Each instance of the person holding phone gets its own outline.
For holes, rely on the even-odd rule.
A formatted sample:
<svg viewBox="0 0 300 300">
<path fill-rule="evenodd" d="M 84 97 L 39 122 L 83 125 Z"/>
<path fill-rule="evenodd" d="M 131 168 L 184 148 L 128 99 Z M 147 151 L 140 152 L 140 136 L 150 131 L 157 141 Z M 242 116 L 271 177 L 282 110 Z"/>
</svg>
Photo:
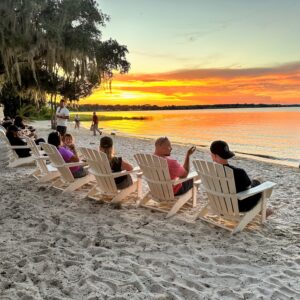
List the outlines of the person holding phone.
<svg viewBox="0 0 300 300">
<path fill-rule="evenodd" d="M 154 155 L 165 158 L 167 160 L 170 176 L 172 180 L 180 178 L 185 178 L 188 176 L 190 168 L 190 156 L 195 152 L 196 148 L 194 146 L 188 149 L 185 158 L 183 165 L 180 164 L 176 159 L 171 157 L 172 146 L 170 140 L 166 137 L 159 137 L 155 143 L 155 150 Z M 174 196 L 181 195 L 185 193 L 193 187 L 193 178 L 182 183 L 173 186 Z"/>
</svg>

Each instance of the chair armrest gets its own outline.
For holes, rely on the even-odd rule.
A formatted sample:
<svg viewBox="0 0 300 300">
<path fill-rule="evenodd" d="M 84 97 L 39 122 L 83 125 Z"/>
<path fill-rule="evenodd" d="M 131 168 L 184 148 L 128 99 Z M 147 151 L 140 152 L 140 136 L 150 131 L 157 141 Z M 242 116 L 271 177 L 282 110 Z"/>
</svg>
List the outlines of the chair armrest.
<svg viewBox="0 0 300 300">
<path fill-rule="evenodd" d="M 37 160 L 48 160 L 49 158 L 49 156 L 39 155 L 41 156 L 32 155 L 33 158 Z"/>
<path fill-rule="evenodd" d="M 11 146 L 11 148 L 15 150 L 16 149 L 30 149 L 30 147 L 25 145 L 23 146 Z"/>
<path fill-rule="evenodd" d="M 139 167 L 135 167 L 133 170 L 129 171 L 124 170 L 119 172 L 116 172 L 112 173 L 113 178 L 115 178 L 126 175 L 134 173 L 136 173 L 140 172 L 140 168 Z"/>
<path fill-rule="evenodd" d="M 89 165 L 85 162 L 73 162 L 69 163 L 65 163 L 61 165 L 58 165 L 51 163 L 55 168 L 64 167 L 72 167 L 81 166 L 85 166 Z"/>
<path fill-rule="evenodd" d="M 70 167 L 81 166 L 85 166 L 89 165 L 85 162 L 74 162 L 70 163 L 66 163 L 65 166 Z"/>
<path fill-rule="evenodd" d="M 272 182 L 267 181 L 257 186 L 244 191 L 239 193 L 237 193 L 237 197 L 239 200 L 243 200 L 251 196 L 262 192 L 266 190 L 271 189 L 277 184 Z"/>
<path fill-rule="evenodd" d="M 174 185 L 179 184 L 188 180 L 193 179 L 198 177 L 198 176 L 197 172 L 193 171 L 194 172 L 189 173 L 187 177 L 183 178 L 175 179 L 177 180 L 173 180 L 170 182 Z"/>
</svg>

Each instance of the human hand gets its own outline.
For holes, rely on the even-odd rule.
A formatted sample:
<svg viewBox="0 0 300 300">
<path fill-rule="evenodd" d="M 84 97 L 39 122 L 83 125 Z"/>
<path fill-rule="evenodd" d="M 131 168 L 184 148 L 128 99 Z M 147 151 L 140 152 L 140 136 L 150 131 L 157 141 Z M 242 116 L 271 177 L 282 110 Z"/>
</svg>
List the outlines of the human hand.
<svg viewBox="0 0 300 300">
<path fill-rule="evenodd" d="M 194 145 L 193 147 L 189 148 L 187 152 L 187 156 L 189 156 L 193 154 L 195 152 L 196 148 Z"/>
</svg>

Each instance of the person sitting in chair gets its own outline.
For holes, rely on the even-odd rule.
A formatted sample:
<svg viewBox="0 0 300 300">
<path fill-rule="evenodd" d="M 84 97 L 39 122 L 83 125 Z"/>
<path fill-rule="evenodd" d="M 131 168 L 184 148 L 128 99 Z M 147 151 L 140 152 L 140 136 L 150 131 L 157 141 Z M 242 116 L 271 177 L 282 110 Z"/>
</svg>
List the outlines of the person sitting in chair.
<svg viewBox="0 0 300 300">
<path fill-rule="evenodd" d="M 171 143 L 167 137 L 161 137 L 156 140 L 155 145 L 155 150 L 154 155 L 165 158 L 167 160 L 170 176 L 172 180 L 180 178 L 185 178 L 188 176 L 190 168 L 190 157 L 195 151 L 197 147 L 191 147 L 187 152 L 185 158 L 184 164 L 182 165 L 175 159 L 170 156 L 172 149 Z M 174 194 L 175 196 L 184 194 L 193 187 L 193 179 L 190 179 L 173 187 Z"/>
<path fill-rule="evenodd" d="M 74 153 L 70 150 L 62 146 L 61 136 L 59 132 L 55 131 L 56 132 L 51 132 L 48 137 L 48 143 L 54 145 L 58 150 L 62 157 L 66 163 L 77 162 L 81 161 L 80 160 L 77 154 Z M 73 166 L 75 167 L 70 167 L 70 170 L 75 178 L 79 178 L 83 177 L 87 175 L 87 171 L 81 166 Z"/>
<path fill-rule="evenodd" d="M 119 157 L 115 156 L 112 138 L 108 137 L 109 136 L 105 136 L 100 139 L 100 146 L 99 150 L 107 155 L 107 157 L 109 161 L 112 172 L 119 172 L 123 170 L 129 171 L 133 170 L 133 166 L 128 162 L 121 157 Z M 123 189 L 133 184 L 132 178 L 131 178 L 130 174 L 126 174 L 128 175 L 121 176 L 114 179 L 117 187 L 119 189 Z"/>
<path fill-rule="evenodd" d="M 234 152 L 230 151 L 228 144 L 224 141 L 220 140 L 216 140 L 211 144 L 210 149 L 212 160 L 217 163 L 230 168 L 233 170 L 234 177 L 236 188 L 237 193 L 244 191 L 252 187 L 258 186 L 261 182 L 256 179 L 251 180 L 244 169 L 235 167 L 229 164 L 228 160 L 235 156 Z M 247 198 L 243 200 L 238 200 L 239 212 L 245 212 L 249 211 L 254 208 L 261 198 L 261 194 L 257 194 Z M 267 207 L 266 216 L 271 215 L 273 213 L 271 209 Z"/>
<path fill-rule="evenodd" d="M 9 141 L 12 146 L 27 146 L 27 144 L 26 142 L 22 137 L 20 128 L 14 125 L 10 125 L 7 129 L 6 135 Z M 28 148 L 23 148 L 25 149 L 16 149 L 14 150 L 20 158 L 21 157 L 27 157 L 31 156 L 30 151 L 32 151 Z"/>
</svg>

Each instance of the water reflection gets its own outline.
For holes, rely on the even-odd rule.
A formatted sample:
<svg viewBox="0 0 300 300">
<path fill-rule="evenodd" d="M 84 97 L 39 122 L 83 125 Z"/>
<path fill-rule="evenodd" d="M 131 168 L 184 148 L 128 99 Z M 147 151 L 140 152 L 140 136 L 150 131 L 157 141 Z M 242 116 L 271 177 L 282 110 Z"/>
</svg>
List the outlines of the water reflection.
<svg viewBox="0 0 300 300">
<path fill-rule="evenodd" d="M 163 135 L 169 136 L 175 142 L 202 145 L 209 145 L 214 139 L 223 139 L 229 142 L 234 150 L 242 152 L 263 155 L 268 155 L 285 159 L 296 160 L 300 158 L 300 108 L 292 109 L 245 109 L 223 110 L 157 111 L 125 112 L 104 112 L 98 113 L 104 115 L 134 117 L 148 116 L 153 118 L 146 120 L 121 120 L 103 121 L 100 126 L 112 130 L 116 130 L 122 133 L 138 136 L 153 138 Z"/>
</svg>

